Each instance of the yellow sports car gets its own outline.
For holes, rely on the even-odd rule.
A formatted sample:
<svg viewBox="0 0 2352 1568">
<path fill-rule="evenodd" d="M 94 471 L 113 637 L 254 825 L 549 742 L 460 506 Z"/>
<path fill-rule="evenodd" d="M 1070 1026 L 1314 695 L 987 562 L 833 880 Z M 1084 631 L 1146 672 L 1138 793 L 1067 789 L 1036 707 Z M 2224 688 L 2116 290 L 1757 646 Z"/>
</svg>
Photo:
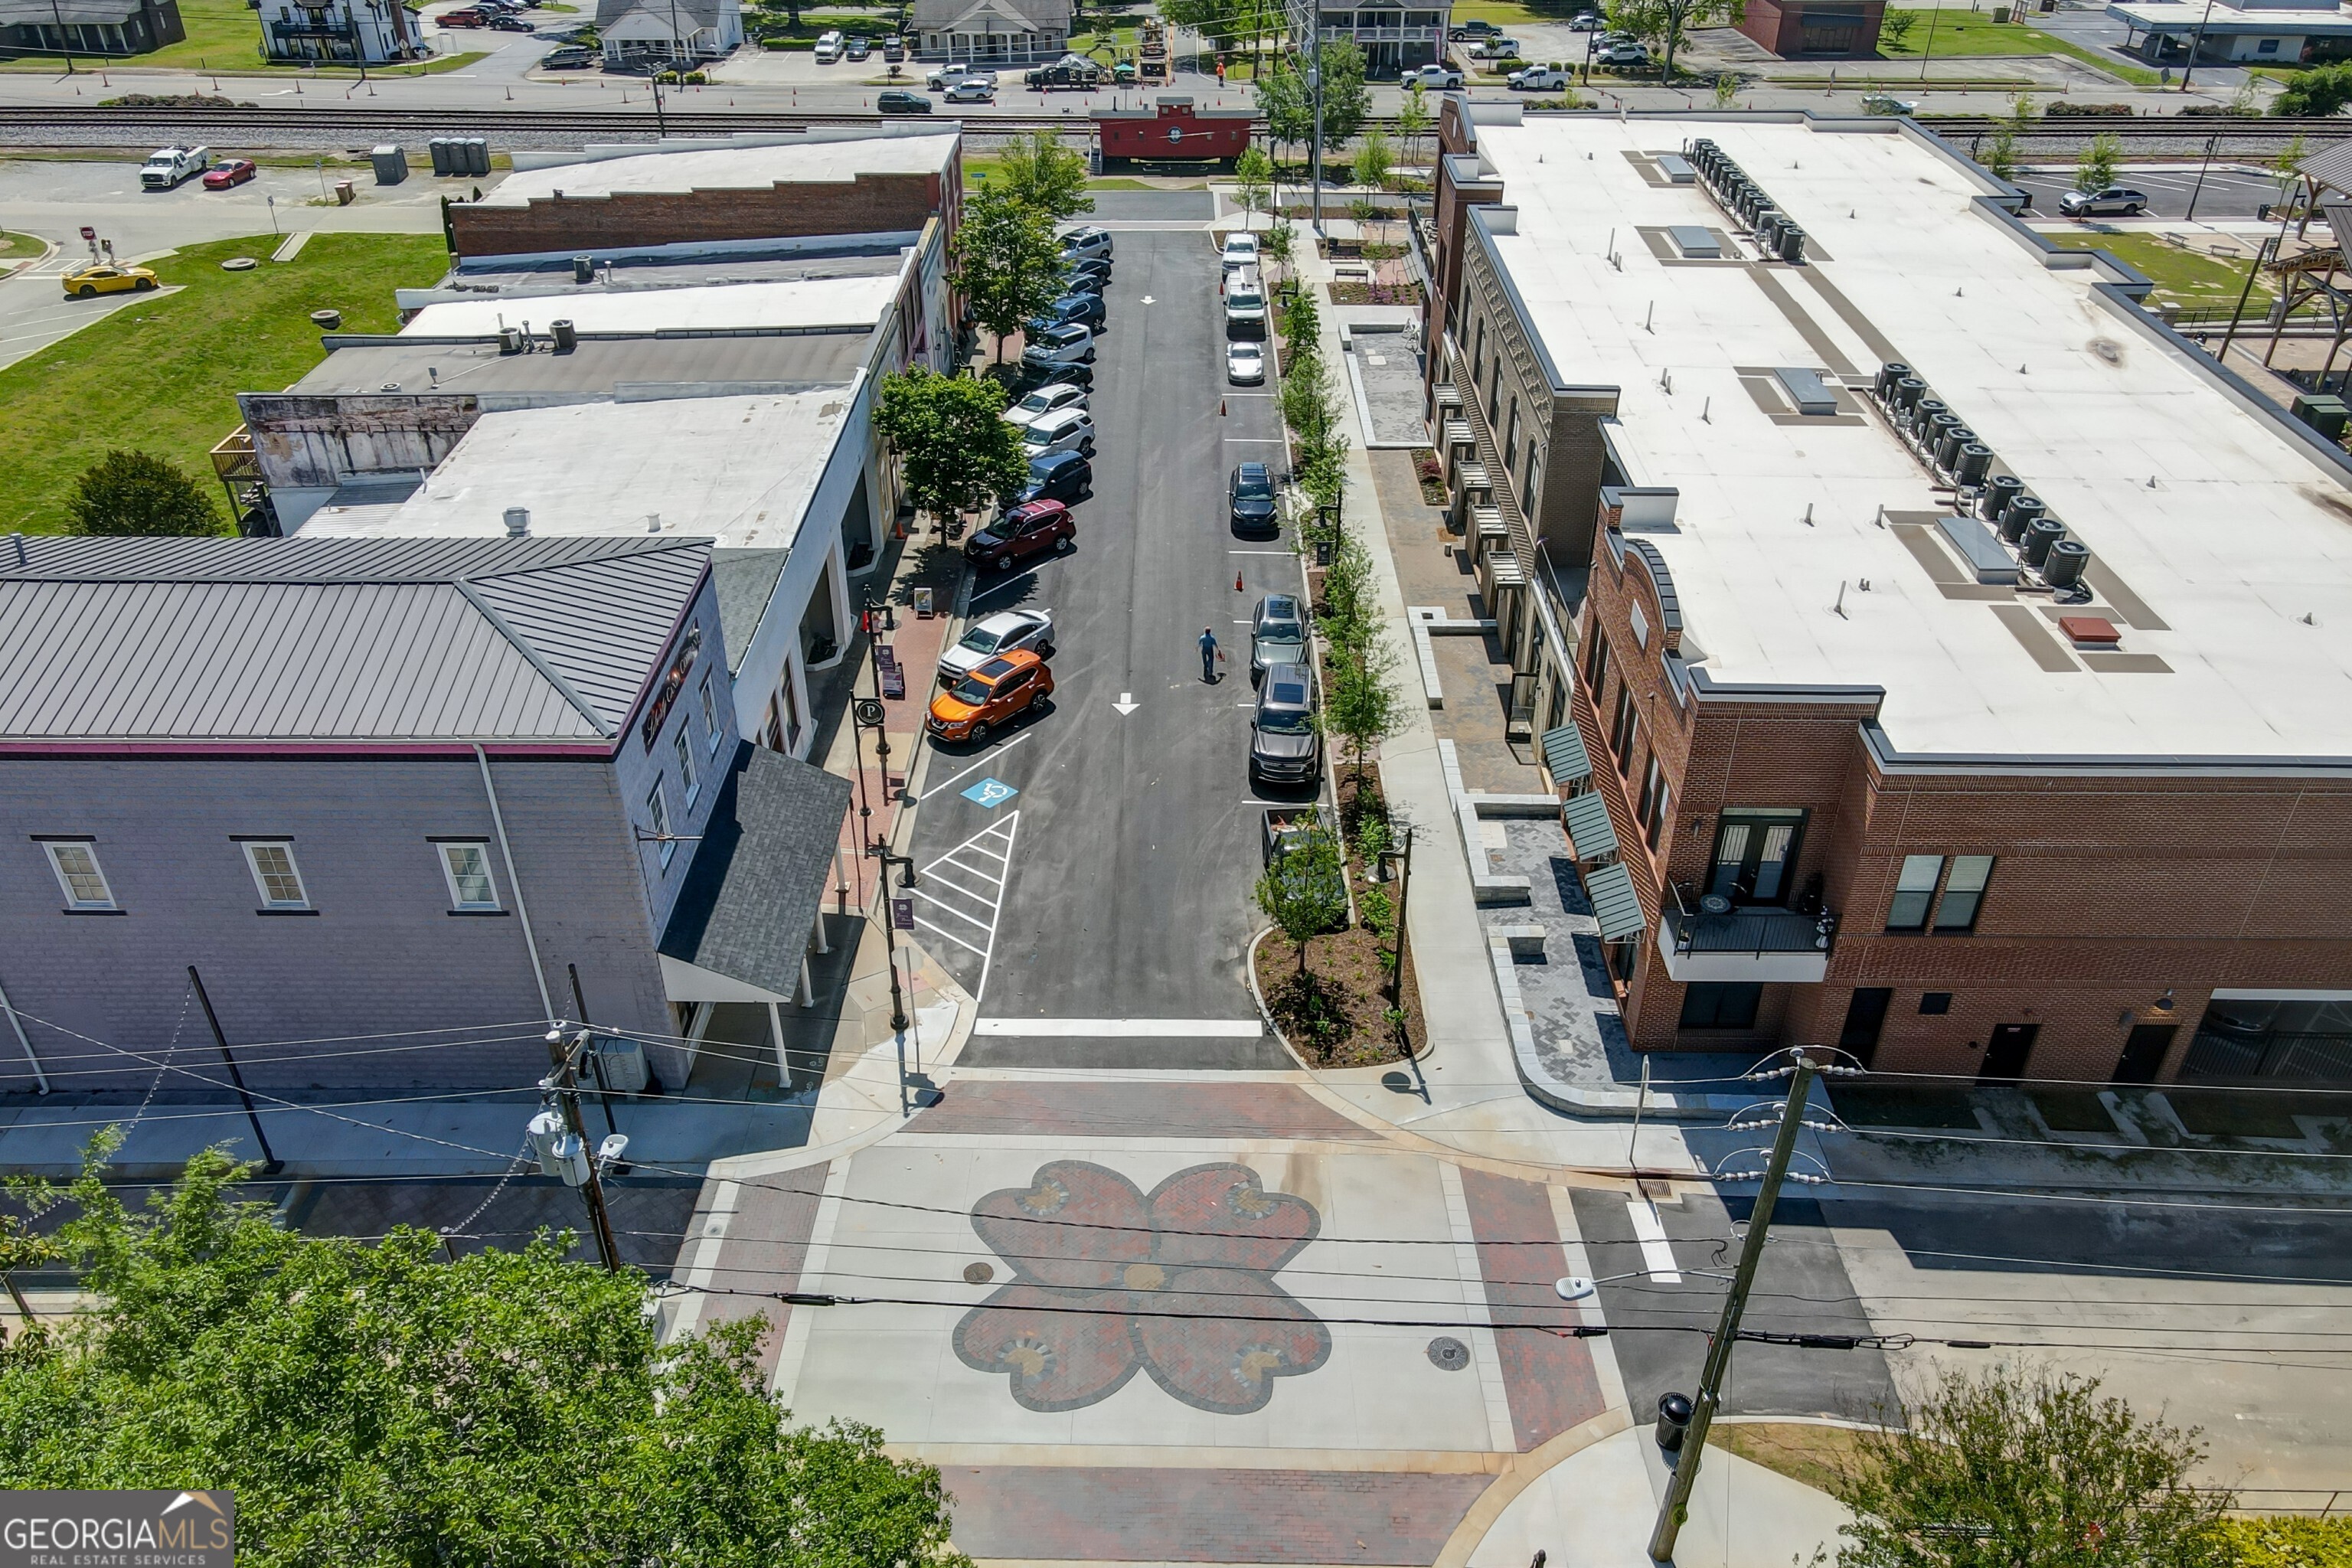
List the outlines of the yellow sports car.
<svg viewBox="0 0 2352 1568">
<path fill-rule="evenodd" d="M 147 268 L 115 264 L 89 263 L 69 269 L 63 274 L 61 280 L 65 295 L 69 298 L 90 298 L 101 293 L 150 290 L 159 286 L 156 275 Z"/>
</svg>

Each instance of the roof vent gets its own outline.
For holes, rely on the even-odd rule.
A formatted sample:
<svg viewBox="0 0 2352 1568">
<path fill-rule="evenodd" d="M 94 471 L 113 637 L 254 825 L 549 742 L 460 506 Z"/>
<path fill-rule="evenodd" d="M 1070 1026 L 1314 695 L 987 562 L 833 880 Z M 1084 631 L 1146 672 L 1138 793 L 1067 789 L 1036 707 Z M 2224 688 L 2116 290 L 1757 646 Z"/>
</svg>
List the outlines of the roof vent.
<svg viewBox="0 0 2352 1568">
<path fill-rule="evenodd" d="M 658 533 L 663 526 L 658 512 L 646 514 L 646 531 L 650 533 Z"/>
<path fill-rule="evenodd" d="M 509 537 L 519 538 L 528 536 L 530 511 L 525 507 L 511 507 L 505 510 L 503 514 L 506 531 Z"/>
</svg>

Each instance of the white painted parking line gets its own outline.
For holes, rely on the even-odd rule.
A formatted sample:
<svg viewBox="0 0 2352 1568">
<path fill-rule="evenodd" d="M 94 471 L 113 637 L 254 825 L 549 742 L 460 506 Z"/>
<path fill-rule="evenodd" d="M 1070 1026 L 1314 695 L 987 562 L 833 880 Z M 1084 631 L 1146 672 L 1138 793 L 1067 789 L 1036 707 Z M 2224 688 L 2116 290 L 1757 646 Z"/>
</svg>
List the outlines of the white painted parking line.
<svg viewBox="0 0 2352 1568">
<path fill-rule="evenodd" d="M 1666 1283 L 1679 1283 L 1682 1278 L 1672 1247 L 1654 1206 L 1645 1199 L 1627 1200 L 1626 1208 L 1651 1280 Z"/>
<path fill-rule="evenodd" d="M 1229 553 L 1239 555 L 1267 556 L 1290 556 L 1296 552 L 1286 550 L 1262 550 L 1229 549 Z"/>
<path fill-rule="evenodd" d="M 981 975 L 971 993 L 976 1003 L 985 993 L 1021 812 L 1016 808 L 980 832 L 920 868 L 919 886 L 909 890 L 921 894 L 926 882 L 930 888 L 929 902 L 985 932 L 980 945 L 916 915 L 916 923 L 981 958 Z M 986 870 L 958 858 L 971 851 L 997 861 L 999 869 Z M 948 867 L 977 885 L 977 889 L 941 873 Z"/>
<path fill-rule="evenodd" d="M 1262 1038 L 1263 1025 L 1258 1019 L 1023 1018 L 979 1018 L 972 1026 L 974 1034 L 1028 1037 L 1228 1038 Z"/>
<path fill-rule="evenodd" d="M 1034 571 L 1026 571 L 993 586 L 973 595 L 970 603 L 976 604 L 981 600 L 1014 586 L 1023 585 L 1034 582 L 1035 575 Z"/>
<path fill-rule="evenodd" d="M 1024 733 L 992 749 L 940 784 L 932 787 L 918 797 L 918 801 L 927 800 L 940 793 L 978 769 L 993 763 L 1005 753 L 1030 737 Z"/>
<path fill-rule="evenodd" d="M 1286 440 L 1286 437 L 1246 437 L 1229 436 L 1223 438 L 1229 444 L 1279 444 Z"/>
</svg>

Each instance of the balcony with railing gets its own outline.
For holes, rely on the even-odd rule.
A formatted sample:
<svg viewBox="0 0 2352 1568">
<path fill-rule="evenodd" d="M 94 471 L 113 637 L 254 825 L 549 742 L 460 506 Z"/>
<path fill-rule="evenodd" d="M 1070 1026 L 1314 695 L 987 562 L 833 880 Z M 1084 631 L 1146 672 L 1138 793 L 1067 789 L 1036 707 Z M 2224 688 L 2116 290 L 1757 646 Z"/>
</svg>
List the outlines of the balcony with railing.
<svg viewBox="0 0 2352 1568">
<path fill-rule="evenodd" d="M 1678 983 L 1820 983 L 1824 979 L 1837 922 L 1835 915 L 1826 910 L 1814 913 L 1770 906 L 1736 906 L 1718 897 L 1699 898 L 1695 908 L 1685 888 L 1670 884 L 1660 918 L 1658 945 L 1669 976 Z"/>
</svg>

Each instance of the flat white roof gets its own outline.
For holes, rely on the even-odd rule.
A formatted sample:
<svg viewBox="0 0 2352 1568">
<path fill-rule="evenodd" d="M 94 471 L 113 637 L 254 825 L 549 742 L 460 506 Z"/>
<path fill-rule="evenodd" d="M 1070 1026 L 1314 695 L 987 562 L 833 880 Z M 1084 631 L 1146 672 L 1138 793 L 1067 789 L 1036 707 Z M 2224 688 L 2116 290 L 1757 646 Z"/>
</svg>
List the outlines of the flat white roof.
<svg viewBox="0 0 2352 1568">
<path fill-rule="evenodd" d="M 699 286 L 673 289 L 636 289 L 448 301 L 426 306 L 403 330 L 402 335 L 415 337 L 488 337 L 503 326 L 530 321 L 534 334 L 544 334 L 551 320 L 569 319 L 583 332 L 639 333 L 661 331 L 872 325 L 884 314 L 900 289 L 898 277 L 885 275 Z"/>
<path fill-rule="evenodd" d="M 1619 419 L 1604 429 L 1633 485 L 1679 489 L 1674 524 L 1625 536 L 1654 545 L 1671 572 L 1694 667 L 1714 684 L 1881 685 L 1888 740 L 1901 752 L 2136 758 L 2352 756 L 2352 497 L 2340 472 L 2193 366 L 2192 357 L 2094 295 L 2092 269 L 2054 270 L 2001 218 L 1973 204 L 1990 186 L 1911 133 L 1814 131 L 1798 122 L 1530 117 L 1523 125 L 1480 123 L 1477 150 L 1501 174 L 1517 228 L 1493 243 L 1563 383 L 1622 387 Z M 1944 514 L 1926 472 L 1878 417 L 1775 419 L 1738 371 L 1790 367 L 1842 372 L 1862 402 L 1881 359 L 1836 300 L 1917 372 L 2050 510 L 2168 629 L 2131 627 L 2111 596 L 2068 613 L 2104 615 L 2124 628 L 2123 651 L 2158 657 L 2170 673 L 2101 671 L 2064 650 L 2045 595 L 1948 592 L 1881 511 Z M 1654 184 L 1627 154 L 1675 151 L 1700 137 L 1714 139 L 1812 238 L 1810 267 L 1667 264 L 1636 231 L 1682 226 L 1734 228 L 1700 186 Z M 2037 622 L 2067 667 L 2046 670 L 2028 643 Z M 1956 574 L 1960 558 L 1927 530 L 1926 543 Z"/>
<path fill-rule="evenodd" d="M 661 519 L 660 533 L 711 539 L 725 548 L 789 548 L 829 460 L 854 398 L 854 388 L 845 386 L 800 394 L 580 404 L 483 414 L 412 498 L 398 506 L 321 510 L 299 531 L 302 536 L 495 536 L 504 534 L 506 508 L 527 507 L 532 535 L 647 535 L 649 515 Z"/>
<path fill-rule="evenodd" d="M 934 134 L 894 135 L 752 147 L 727 146 L 601 158 L 548 167 L 517 170 L 483 198 L 488 205 L 519 206 L 532 199 L 603 196 L 619 193 L 680 193 L 727 188 L 763 188 L 778 184 L 851 183 L 859 174 L 940 173 L 947 168 L 959 142 L 957 132 Z"/>
<path fill-rule="evenodd" d="M 2352 18 L 2336 7 L 2234 6 L 2218 3 L 2210 7 L 2182 0 L 2119 0 L 2106 8 L 2109 16 L 2144 28 L 2195 31 L 2200 28 L 2211 35 L 2270 34 L 2293 35 L 2352 33 Z"/>
</svg>

